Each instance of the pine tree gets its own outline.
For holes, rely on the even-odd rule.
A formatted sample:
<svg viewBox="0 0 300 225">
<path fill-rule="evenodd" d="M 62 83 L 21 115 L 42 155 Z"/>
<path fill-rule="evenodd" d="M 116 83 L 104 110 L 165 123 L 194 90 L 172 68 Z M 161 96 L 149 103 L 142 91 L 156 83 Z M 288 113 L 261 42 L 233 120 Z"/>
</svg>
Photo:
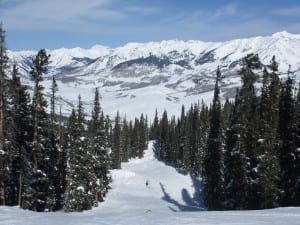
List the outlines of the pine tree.
<svg viewBox="0 0 300 225">
<path fill-rule="evenodd" d="M 257 141 L 259 137 L 258 120 L 258 99 L 255 93 L 255 88 L 254 84 L 257 80 L 257 76 L 254 71 L 261 68 L 261 64 L 258 55 L 250 54 L 243 59 L 243 65 L 239 73 L 242 77 L 242 86 L 237 94 L 234 109 L 234 113 L 231 117 L 230 127 L 227 134 L 227 149 L 225 161 L 226 170 L 225 171 L 225 185 L 226 201 L 225 203 L 228 208 L 243 209 L 248 209 L 255 208 L 256 200 L 256 180 L 258 177 L 256 168 L 258 164 L 257 157 Z"/>
<path fill-rule="evenodd" d="M 5 122 L 4 117 L 5 119 L 6 103 L 5 105 L 6 97 L 6 77 L 5 70 L 7 67 L 8 60 L 6 52 L 5 43 L 5 32 L 2 27 L 2 24 L 0 24 L 0 205 L 5 205 L 5 186 L 4 182 L 6 178 L 5 176 L 6 172 L 6 159 L 7 155 L 5 143 Z"/>
<path fill-rule="evenodd" d="M 104 120 L 100 104 L 100 97 L 99 92 L 97 87 L 95 91 L 94 107 L 92 113 L 92 118 L 90 128 L 90 143 L 91 153 L 92 159 L 91 160 L 93 172 L 92 177 L 93 175 L 93 185 L 92 189 L 94 194 L 94 205 L 98 205 L 98 201 L 102 201 L 108 189 L 110 178 L 108 169 L 109 167 L 109 160 L 107 142 L 107 138 L 105 133 L 105 129 Z"/>
<path fill-rule="evenodd" d="M 167 111 L 164 111 L 163 114 L 162 118 L 160 122 L 160 132 L 159 147 L 157 153 L 157 155 L 158 159 L 162 161 L 167 162 L 168 158 L 169 148 L 169 123 L 168 118 Z"/>
<path fill-rule="evenodd" d="M 241 102 L 238 89 L 237 92 L 234 104 L 230 117 L 230 124 L 226 136 L 226 141 L 225 166 L 225 181 L 224 185 L 225 193 L 225 209 L 241 209 L 245 208 L 247 200 L 248 187 L 247 174 L 247 159 L 242 140 L 241 138 L 243 134 L 242 129 L 241 119 L 242 117 L 240 109 Z"/>
<path fill-rule="evenodd" d="M 24 182 L 25 176 L 26 171 L 24 167 L 25 163 L 29 160 L 28 152 L 30 148 L 29 144 L 32 140 L 32 130 L 30 118 L 30 114 L 29 101 L 30 103 L 29 95 L 27 91 L 25 86 L 21 85 L 17 66 L 14 64 L 12 72 L 12 78 L 9 87 L 10 92 L 9 95 L 9 99 L 7 103 L 7 108 L 8 112 L 6 118 L 6 122 L 8 129 L 6 129 L 6 134 L 9 141 L 8 150 L 7 166 L 9 169 L 7 172 L 8 176 L 5 193 L 6 193 L 6 205 L 22 205 L 22 187 Z"/>
<path fill-rule="evenodd" d="M 123 145 L 123 149 L 122 162 L 128 162 L 129 158 L 130 158 L 131 150 L 131 145 L 130 147 L 131 139 L 131 134 L 132 130 L 129 130 L 128 122 L 127 122 L 126 118 L 123 119 L 123 123 L 122 136 L 121 134 L 123 141 L 122 139 Z"/>
<path fill-rule="evenodd" d="M 79 101 L 78 106 L 77 113 L 73 110 L 68 122 L 67 155 L 67 164 L 66 185 L 66 189 L 64 197 L 64 211 L 68 212 L 77 211 L 81 211 L 91 209 L 94 203 L 94 195 L 92 186 L 93 176 L 93 170 L 91 162 L 91 158 L 92 156 L 90 151 L 87 147 L 89 141 L 86 135 L 84 111 L 81 99 L 79 95 Z"/>
<path fill-rule="evenodd" d="M 159 124 L 158 113 L 157 109 L 156 109 L 154 118 L 152 126 L 150 130 L 150 140 L 157 140 L 159 137 Z"/>
<path fill-rule="evenodd" d="M 115 118 L 115 123 L 113 131 L 113 135 L 112 150 L 112 157 L 113 163 L 112 167 L 115 169 L 121 169 L 121 167 L 122 157 L 121 159 L 122 153 L 121 132 L 121 128 L 119 112 L 117 112 L 117 114 Z"/>
<path fill-rule="evenodd" d="M 147 149 L 147 140 L 148 142 L 147 133 L 147 126 L 146 119 L 145 119 L 143 114 L 141 114 L 140 119 L 138 126 L 139 140 L 139 147 L 138 154 L 139 158 L 142 158 L 145 150 Z"/>
<path fill-rule="evenodd" d="M 202 175 L 203 171 L 204 160 L 205 156 L 208 138 L 209 126 L 209 113 L 208 108 L 204 105 L 203 101 L 202 104 L 201 109 L 199 117 L 200 124 L 198 138 L 199 136 L 199 147 L 198 145 L 199 150 L 199 154 L 197 157 L 199 168 L 196 168 L 196 172 L 195 170 L 196 175 Z"/>
<path fill-rule="evenodd" d="M 297 121 L 299 124 L 299 117 L 297 118 L 293 115 L 296 115 L 295 110 L 295 105 L 294 103 L 292 86 L 293 84 L 292 80 L 289 76 L 286 82 L 282 86 L 280 101 L 279 106 L 279 118 L 278 133 L 281 143 L 279 152 L 279 156 L 281 168 L 281 186 L 283 193 L 281 200 L 281 204 L 284 206 L 300 206 L 299 197 L 299 163 L 300 165 L 299 142 L 297 143 L 297 139 L 299 140 L 299 132 L 297 135 Z M 299 99 L 298 102 L 299 105 Z"/>
<path fill-rule="evenodd" d="M 223 153 L 221 123 L 221 105 L 219 97 L 220 90 L 219 89 L 219 82 L 221 75 L 220 69 L 218 67 L 216 75 L 216 81 L 215 85 L 211 116 L 210 123 L 210 127 L 207 146 L 207 150 L 204 165 L 204 197 L 208 210 L 222 210 L 223 206 Z"/>
<path fill-rule="evenodd" d="M 279 163 L 277 154 L 276 149 L 276 144 L 275 142 L 277 134 L 277 121 L 273 121 L 278 117 L 276 115 L 278 111 L 278 99 L 276 98 L 277 94 L 271 93 L 278 88 L 273 86 L 277 83 L 274 79 L 277 80 L 276 75 L 271 75 L 274 77 L 270 77 L 270 75 L 265 68 L 263 78 L 263 84 L 261 92 L 259 123 L 259 129 L 260 137 L 257 144 L 258 145 L 256 155 L 257 166 L 255 169 L 257 172 L 257 177 L 255 181 L 255 188 L 256 196 L 253 200 L 256 209 L 261 208 L 272 208 L 278 206 L 278 199 L 279 191 L 278 187 L 279 175 Z M 274 57 L 273 59 L 273 63 L 275 66 Z"/>
<path fill-rule="evenodd" d="M 63 204 L 64 184 L 65 175 L 64 160 L 64 153 L 61 144 L 61 136 L 58 136 L 62 134 L 56 131 L 61 129 L 58 123 L 57 118 L 55 110 L 56 106 L 56 101 L 55 103 L 56 96 L 55 96 L 58 89 L 57 83 L 55 78 L 53 75 L 52 79 L 50 107 L 51 106 L 50 116 L 50 120 L 49 135 L 50 142 L 49 149 L 50 147 L 49 164 L 49 182 L 50 182 L 47 205 L 47 209 L 51 211 L 61 209 Z"/>
<path fill-rule="evenodd" d="M 43 96 L 43 91 L 44 87 L 39 83 L 43 80 L 42 76 L 47 70 L 47 66 L 49 63 L 49 57 L 50 57 L 44 49 L 41 49 L 32 61 L 31 70 L 31 74 L 35 82 L 32 104 L 33 133 L 32 154 L 33 176 L 31 186 L 31 190 L 33 191 L 32 196 L 31 202 L 28 207 L 34 211 L 43 211 L 49 208 L 49 201 L 52 202 L 54 201 L 46 198 L 49 190 L 53 188 L 50 184 L 48 174 L 52 169 L 49 162 L 51 149 L 50 146 L 50 142 L 48 134 L 49 126 L 48 128 L 49 122 L 48 116 L 46 112 L 47 103 Z"/>
</svg>

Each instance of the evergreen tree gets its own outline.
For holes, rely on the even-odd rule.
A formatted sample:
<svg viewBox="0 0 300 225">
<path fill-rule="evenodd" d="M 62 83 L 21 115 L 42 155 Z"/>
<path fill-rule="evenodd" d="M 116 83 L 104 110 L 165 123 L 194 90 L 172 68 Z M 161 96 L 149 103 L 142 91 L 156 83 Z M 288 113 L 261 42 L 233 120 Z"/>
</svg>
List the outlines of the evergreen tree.
<svg viewBox="0 0 300 225">
<path fill-rule="evenodd" d="M 139 136 L 139 149 L 138 154 L 139 158 L 142 158 L 145 150 L 147 149 L 147 139 L 148 141 L 147 134 L 147 124 L 146 119 L 145 119 L 143 114 L 141 114 L 138 128 Z"/>
<path fill-rule="evenodd" d="M 40 83 L 43 79 L 41 75 L 47 71 L 47 66 L 49 63 L 49 57 L 50 57 L 44 49 L 41 49 L 32 61 L 31 70 L 31 74 L 35 82 L 32 104 L 33 133 L 32 154 L 33 176 L 31 186 L 31 190 L 33 191 L 31 201 L 27 206 L 30 209 L 34 211 L 42 211 L 47 210 L 53 206 L 54 200 L 48 194 L 49 191 L 53 190 L 48 175 L 53 168 L 51 168 L 50 159 L 51 150 L 48 129 L 49 131 L 49 121 L 48 116 L 46 112 L 47 103 L 43 96 L 43 91 L 44 87 Z"/>
<path fill-rule="evenodd" d="M 281 187 L 283 191 L 281 202 L 283 206 L 300 206 L 299 197 L 299 167 L 300 161 L 299 146 L 299 142 L 297 144 L 297 139 L 299 140 L 299 132 L 297 135 L 297 121 L 299 124 L 299 117 L 295 118 L 296 113 L 295 112 L 293 95 L 292 91 L 292 81 L 290 76 L 282 86 L 280 101 L 279 106 L 279 118 L 278 133 L 281 143 L 279 152 L 279 156 L 281 168 Z"/>
<path fill-rule="evenodd" d="M 168 153 L 169 155 L 169 123 L 168 118 L 167 111 L 164 111 L 163 114 L 162 118 L 160 122 L 160 132 L 159 147 L 157 153 L 156 153 L 159 160 L 163 161 L 168 162 L 169 157 Z"/>
<path fill-rule="evenodd" d="M 103 115 L 100 104 L 100 98 L 98 88 L 96 88 L 95 92 L 94 107 L 92 113 L 92 118 L 90 128 L 90 145 L 92 158 L 92 162 L 93 175 L 92 173 L 93 179 L 93 185 L 92 189 L 94 193 L 94 197 L 95 203 L 93 204 L 97 205 L 99 201 L 103 201 L 103 199 L 108 189 L 110 178 L 108 169 L 109 167 L 109 160 L 107 143 L 107 139 L 106 135 Z"/>
<path fill-rule="evenodd" d="M 117 114 L 115 118 L 115 123 L 113 131 L 113 135 L 112 150 L 112 157 L 113 163 L 112 167 L 115 169 L 121 169 L 122 155 L 121 131 L 121 127 L 120 120 L 119 112 L 117 112 Z"/>
<path fill-rule="evenodd" d="M 226 201 L 225 203 L 228 208 L 240 209 L 255 208 L 256 200 L 256 180 L 258 177 L 256 168 L 258 164 L 257 157 L 257 141 L 259 137 L 258 120 L 258 99 L 255 93 L 255 88 L 254 84 L 257 80 L 257 76 L 254 71 L 261 68 L 261 64 L 258 55 L 250 54 L 243 59 L 243 65 L 240 74 L 242 77 L 242 85 L 241 90 L 238 91 L 233 112 L 234 113 L 231 117 L 230 127 L 227 134 L 227 149 L 225 161 L 226 168 L 225 173 L 225 185 Z"/>
<path fill-rule="evenodd" d="M 123 141 L 122 139 L 123 145 L 123 149 L 122 162 L 128 162 L 128 161 L 130 157 L 131 151 L 131 147 L 130 142 L 131 144 L 131 138 L 132 130 L 129 129 L 128 123 L 126 119 L 126 118 L 123 119 L 123 123 L 122 136 L 121 134 Z"/>
<path fill-rule="evenodd" d="M 14 64 L 12 72 L 12 77 L 9 88 L 10 90 L 8 106 L 8 113 L 6 119 L 8 125 L 8 129 L 6 129 L 7 137 L 9 141 L 8 152 L 8 163 L 7 167 L 10 169 L 7 171 L 8 177 L 5 193 L 6 193 L 6 205 L 22 205 L 22 189 L 26 175 L 25 165 L 29 160 L 29 155 L 30 145 L 28 144 L 32 142 L 32 131 L 31 123 L 29 101 L 30 103 L 29 95 L 25 86 L 21 85 L 17 66 Z"/>
<path fill-rule="evenodd" d="M 204 197 L 208 210 L 219 210 L 223 208 L 223 149 L 221 125 L 221 105 L 219 97 L 220 90 L 219 89 L 219 82 L 221 75 L 220 69 L 218 67 L 216 75 L 216 81 L 215 85 L 211 116 L 210 123 L 206 156 L 204 164 Z"/>
<path fill-rule="evenodd" d="M 51 93 L 51 97 L 50 125 L 49 131 L 50 147 L 50 153 L 49 162 L 50 166 L 49 175 L 50 187 L 49 189 L 47 206 L 48 210 L 57 210 L 62 208 L 63 202 L 64 189 L 65 177 L 64 152 L 61 143 L 60 138 L 61 132 L 57 132 L 57 130 L 60 130 L 60 124 L 58 124 L 57 118 L 55 110 L 56 106 L 55 97 L 57 90 L 58 92 L 58 87 L 54 75 L 52 78 Z"/>
<path fill-rule="evenodd" d="M 225 181 L 224 185 L 225 193 L 225 209 L 242 209 L 245 207 L 247 200 L 248 187 L 247 172 L 247 159 L 242 140 L 241 138 L 243 134 L 242 131 L 241 117 L 242 119 L 241 111 L 239 110 L 241 102 L 239 94 L 236 94 L 234 105 L 230 117 L 230 124 L 227 133 L 226 138 L 226 148 L 225 161 Z M 239 93 L 239 91 L 236 92 Z"/>
<path fill-rule="evenodd" d="M 8 58 L 7 57 L 5 43 L 5 32 L 3 28 L 2 29 L 2 24 L 0 24 L 0 205 L 5 205 L 5 186 L 4 182 L 6 179 L 6 159 L 7 155 L 5 143 L 5 119 L 6 106 L 5 102 L 7 97 L 6 82 L 6 77 L 5 70 L 7 67 Z"/>
<path fill-rule="evenodd" d="M 158 112 L 156 108 L 155 113 L 155 114 L 152 126 L 150 130 L 150 140 L 157 140 L 159 137 L 159 125 Z"/>
<path fill-rule="evenodd" d="M 278 206 L 278 199 L 279 191 L 278 187 L 279 175 L 279 163 L 277 154 L 276 149 L 276 144 L 275 142 L 277 134 L 277 122 L 275 121 L 276 115 L 278 111 L 278 100 L 273 92 L 278 88 L 273 87 L 277 82 L 273 79 L 277 80 L 276 75 L 271 75 L 274 77 L 270 77 L 270 75 L 265 68 L 263 78 L 263 84 L 261 92 L 259 123 L 260 134 L 260 138 L 257 144 L 258 145 L 256 154 L 257 166 L 255 169 L 257 172 L 257 177 L 255 181 L 255 187 L 256 197 L 252 200 L 256 202 L 255 207 L 256 209 L 261 208 L 270 208 Z M 273 60 L 274 66 L 276 64 Z"/>
<path fill-rule="evenodd" d="M 68 212 L 75 211 L 81 211 L 91 209 L 94 203 L 94 195 L 92 186 L 93 176 L 93 170 L 91 160 L 92 155 L 91 154 L 90 149 L 87 148 L 88 144 L 88 139 L 86 135 L 85 124 L 84 111 L 81 99 L 79 95 L 79 102 L 77 111 L 77 115 L 74 110 L 73 110 L 68 122 L 67 153 L 67 164 L 66 185 L 66 189 L 64 197 L 64 211 Z"/>
<path fill-rule="evenodd" d="M 199 147 L 198 145 L 199 151 L 197 157 L 199 168 L 196 168 L 196 172 L 195 170 L 196 175 L 202 175 L 205 156 L 208 138 L 209 126 L 209 111 L 207 107 L 205 106 L 203 102 L 202 101 L 202 105 L 199 117 L 200 124 L 198 138 L 199 136 Z"/>
</svg>

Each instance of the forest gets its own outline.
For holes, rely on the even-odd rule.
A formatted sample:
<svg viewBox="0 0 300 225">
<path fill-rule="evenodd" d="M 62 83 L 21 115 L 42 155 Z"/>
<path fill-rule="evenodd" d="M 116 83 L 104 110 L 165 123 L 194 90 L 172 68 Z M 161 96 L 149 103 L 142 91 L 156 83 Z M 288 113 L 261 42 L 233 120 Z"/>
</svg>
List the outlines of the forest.
<svg viewBox="0 0 300 225">
<path fill-rule="evenodd" d="M 30 74 L 34 82 L 33 94 L 29 94 L 28 87 L 22 84 L 17 64 L 10 65 L 6 52 L 5 41 L 5 32 L 0 25 L 0 205 L 18 205 L 22 208 L 34 211 L 54 211 L 63 210 L 67 212 L 88 210 L 104 201 L 112 181 L 109 173 L 110 169 L 121 169 L 121 163 L 137 157 L 141 158 L 149 140 L 155 140 L 156 157 L 167 164 L 176 167 L 183 173 L 191 173 L 203 178 L 203 197 L 208 210 L 230 210 L 274 208 L 280 206 L 300 206 L 300 97 L 299 84 L 295 84 L 288 74 L 287 79 L 279 80 L 278 64 L 274 56 L 268 65 L 262 65 L 258 55 L 250 54 L 244 58 L 239 73 L 243 84 L 236 92 L 235 99 L 228 99 L 222 104 L 220 96 L 221 69 L 217 67 L 213 101 L 209 106 L 204 103 L 196 103 L 187 110 L 182 106 L 181 116 L 177 118 L 173 116 L 169 117 L 166 110 L 159 119 L 158 112 L 150 125 L 147 116 L 143 114 L 131 122 L 117 114 L 115 118 L 110 118 L 104 113 L 100 103 L 100 91 L 96 87 L 91 118 L 87 117 L 79 94 L 77 108 L 72 110 L 68 118 L 56 111 L 56 94 L 58 87 L 54 76 L 52 80 L 50 107 L 43 95 L 44 88 L 41 84 L 51 58 L 45 49 L 41 49 L 32 60 Z M 257 86 L 261 76 L 261 86 Z"/>
</svg>

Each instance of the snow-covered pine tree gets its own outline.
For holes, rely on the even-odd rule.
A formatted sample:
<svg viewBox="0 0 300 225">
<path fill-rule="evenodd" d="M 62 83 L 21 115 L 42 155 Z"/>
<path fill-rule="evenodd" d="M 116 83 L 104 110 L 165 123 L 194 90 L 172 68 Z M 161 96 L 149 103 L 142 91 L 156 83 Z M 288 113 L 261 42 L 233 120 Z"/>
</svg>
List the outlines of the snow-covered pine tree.
<svg viewBox="0 0 300 225">
<path fill-rule="evenodd" d="M 259 110 L 258 106 L 259 100 L 257 96 L 256 97 L 255 83 L 258 77 L 255 72 L 261 69 L 261 63 L 258 55 L 254 54 L 248 54 L 243 60 L 243 64 L 242 68 L 240 72 L 242 79 L 243 84 L 239 93 L 239 99 L 241 102 L 238 109 L 238 113 L 240 116 L 238 124 L 240 124 L 240 130 L 241 152 L 244 153 L 247 159 L 246 166 L 247 164 L 247 195 L 247 201 L 243 208 L 248 209 L 253 209 L 257 203 L 255 199 L 257 194 L 256 188 L 257 170 L 257 142 L 259 138 L 259 130 L 257 122 L 259 118 Z"/>
<path fill-rule="evenodd" d="M 92 161 L 91 159 L 92 155 L 88 146 L 88 139 L 86 133 L 85 126 L 86 126 L 85 122 L 84 111 L 81 99 L 79 95 L 79 101 L 78 106 L 77 113 L 73 110 L 68 122 L 67 153 L 67 159 L 66 188 L 64 196 L 64 211 L 68 212 L 77 211 L 81 211 L 91 209 L 94 203 L 94 195 L 92 187 L 94 176 L 93 177 L 94 172 L 92 166 Z"/>
<path fill-rule="evenodd" d="M 278 104 L 279 96 L 273 92 L 278 89 L 277 85 L 278 76 L 274 73 L 271 77 L 266 69 L 264 69 L 263 76 L 263 83 L 261 93 L 259 114 L 259 139 L 257 143 L 257 149 L 256 156 L 257 166 L 255 169 L 257 172 L 257 177 L 255 181 L 255 190 L 254 188 L 256 198 L 253 199 L 255 209 L 272 208 L 278 206 L 279 194 L 278 181 L 279 183 L 279 166 L 278 155 L 276 151 L 277 125 L 277 121 L 273 121 L 278 117 Z M 273 57 L 272 61 L 273 67 L 276 63 Z"/>
<path fill-rule="evenodd" d="M 29 157 L 28 153 L 30 149 L 29 143 L 33 142 L 32 141 L 32 132 L 30 113 L 30 108 L 29 104 L 30 100 L 30 97 L 25 86 L 21 85 L 20 79 L 17 66 L 13 64 L 12 76 L 11 81 L 9 87 L 9 98 L 7 106 L 8 113 L 6 119 L 7 127 L 6 131 L 7 137 L 9 141 L 8 150 L 8 156 L 7 161 L 9 170 L 7 172 L 8 176 L 6 188 L 6 205 L 22 205 L 22 188 L 24 183 L 25 177 L 27 170 L 25 170 L 25 162 L 29 162 Z"/>
<path fill-rule="evenodd" d="M 105 129 L 104 118 L 100 104 L 100 97 L 99 92 L 97 87 L 95 93 L 94 103 L 94 107 L 92 113 L 92 119 L 90 122 L 89 133 L 90 147 L 89 145 L 90 150 L 92 167 L 93 171 L 92 176 L 92 189 L 94 196 L 94 205 L 98 205 L 98 201 L 102 201 L 108 189 L 110 179 L 109 170 L 108 172 L 110 162 L 108 152 L 107 138 L 107 134 L 105 133 Z"/>
<path fill-rule="evenodd" d="M 226 148 L 224 164 L 225 164 L 225 171 L 224 173 L 225 177 L 224 182 L 225 198 L 224 205 L 225 209 L 243 209 L 246 204 L 248 186 L 247 175 L 247 159 L 243 143 L 241 139 L 242 134 L 242 118 L 241 111 L 239 110 L 241 102 L 238 89 L 237 92 L 232 110 L 230 116 L 230 121 L 228 129 L 226 135 Z"/>
<path fill-rule="evenodd" d="M 219 82 L 221 77 L 221 73 L 219 67 L 218 68 L 216 74 L 216 80 L 215 85 L 213 102 L 211 110 L 211 115 L 209 133 L 208 138 L 207 149 L 204 164 L 204 183 L 203 192 L 205 202 L 208 210 L 219 210 L 223 209 L 223 203 L 224 199 L 223 192 L 224 194 L 223 181 L 223 167 L 224 163 L 223 148 L 222 132 L 221 127 L 221 105 L 219 95 L 220 92 L 219 87 Z"/>
<path fill-rule="evenodd" d="M 40 84 L 43 79 L 42 75 L 47 71 L 47 67 L 49 63 L 50 54 L 49 56 L 46 51 L 47 50 L 41 49 L 32 61 L 31 68 L 31 72 L 30 72 L 35 83 L 32 104 L 33 135 L 32 150 L 32 155 L 33 175 L 31 185 L 32 194 L 31 203 L 27 206 L 34 211 L 38 211 L 51 210 L 54 202 L 52 198 L 54 196 L 48 194 L 54 188 L 51 184 L 48 176 L 50 172 L 53 168 L 51 167 L 50 158 L 51 150 L 52 152 L 49 136 L 49 119 L 48 115 L 46 111 L 47 106 L 47 102 L 44 97 L 43 94 L 44 87 Z"/>
<path fill-rule="evenodd" d="M 56 79 L 53 75 L 52 77 L 51 94 L 50 104 L 51 108 L 50 113 L 50 125 L 49 129 L 50 149 L 51 147 L 49 161 L 50 166 L 49 175 L 50 187 L 48 195 L 47 208 L 51 211 L 61 209 L 63 205 L 64 186 L 65 180 L 64 157 L 64 153 L 63 149 L 61 145 L 61 138 L 62 133 L 57 131 L 63 129 L 59 126 L 63 126 L 57 122 L 58 121 L 55 109 L 56 109 L 56 93 L 58 90 Z"/>
</svg>

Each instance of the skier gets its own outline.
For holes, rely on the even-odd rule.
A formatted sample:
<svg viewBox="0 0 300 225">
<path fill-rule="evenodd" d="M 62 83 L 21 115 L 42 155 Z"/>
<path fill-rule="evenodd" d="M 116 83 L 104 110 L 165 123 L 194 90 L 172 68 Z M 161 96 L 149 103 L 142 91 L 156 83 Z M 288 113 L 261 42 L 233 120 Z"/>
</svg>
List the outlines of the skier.
<svg viewBox="0 0 300 225">
<path fill-rule="evenodd" d="M 149 183 L 149 182 L 148 178 L 145 183 L 146 187 L 148 187 Z"/>
</svg>

